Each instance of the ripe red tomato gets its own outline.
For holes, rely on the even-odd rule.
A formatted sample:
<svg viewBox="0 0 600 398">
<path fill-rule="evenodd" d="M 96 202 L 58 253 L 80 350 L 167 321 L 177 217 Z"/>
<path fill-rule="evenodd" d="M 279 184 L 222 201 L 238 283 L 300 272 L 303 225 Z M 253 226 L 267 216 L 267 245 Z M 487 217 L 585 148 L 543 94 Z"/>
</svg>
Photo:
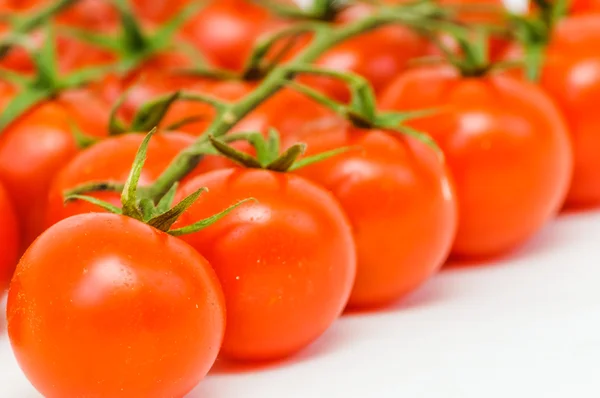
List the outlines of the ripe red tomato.
<svg viewBox="0 0 600 398">
<path fill-rule="evenodd" d="M 256 198 L 258 202 L 243 204 L 221 221 L 184 239 L 206 257 L 215 270 L 223 286 L 227 307 L 227 325 L 222 354 L 235 359 L 250 360 L 264 360 L 287 356 L 305 347 L 323 333 L 342 312 L 350 294 L 356 271 L 356 254 L 349 223 L 337 201 L 325 190 L 299 176 L 262 170 L 228 169 L 204 174 L 183 185 L 179 193 L 182 197 L 204 186 L 210 190 L 180 219 L 180 225 L 186 225 L 204 218 L 248 197 Z"/>
<path fill-rule="evenodd" d="M 483 257 L 502 253 L 522 243 L 544 225 L 561 207 L 567 192 L 572 170 L 572 156 L 568 129 L 560 112 L 547 95 L 534 85 L 506 76 L 493 75 L 479 78 L 463 78 L 451 67 L 413 69 L 397 79 L 383 96 L 381 103 L 384 108 L 401 110 L 438 109 L 440 113 L 412 121 L 413 126 L 430 134 L 443 149 L 456 183 L 460 219 L 457 238 L 453 250 L 455 255 L 466 257 Z"/>
<path fill-rule="evenodd" d="M 222 291 L 209 263 L 193 249 L 182 241 L 131 218 L 119 215 L 93 213 L 69 218 L 54 226 L 40 236 L 24 255 L 18 266 L 9 291 L 7 316 L 9 337 L 16 357 L 27 378 L 46 397 L 183 397 L 204 377 L 214 362 L 222 340 L 225 324 L 225 311 Z"/>
<path fill-rule="evenodd" d="M 571 0 L 570 7 L 571 14 L 589 14 L 594 13 L 592 14 L 600 13 L 600 0 Z"/>
<path fill-rule="evenodd" d="M 109 107 L 103 102 L 84 91 L 72 91 L 63 94 L 55 100 L 44 102 L 22 116 L 0 133 L 0 178 L 4 183 L 14 204 L 22 226 L 22 242 L 24 250 L 42 231 L 44 209 L 50 183 L 53 177 L 78 151 L 70 122 L 74 122 L 78 126 L 87 134 L 97 137 L 106 136 Z"/>
<path fill-rule="evenodd" d="M 49 227 L 61 220 L 77 214 L 102 211 L 98 207 L 83 201 L 74 201 L 64 204 L 63 192 L 85 183 L 106 181 L 123 182 L 127 180 L 133 162 L 138 149 L 144 138 L 144 134 L 127 134 L 107 139 L 79 153 L 57 174 L 50 187 L 45 208 L 45 226 Z M 150 184 L 161 174 L 176 155 L 193 143 L 194 138 L 186 134 L 180 133 L 166 133 L 155 135 L 149 143 L 147 157 L 140 180 L 140 186 Z M 120 205 L 120 194 L 112 192 L 97 192 L 90 195 L 117 205 Z"/>
<path fill-rule="evenodd" d="M 383 90 L 391 80 L 406 68 L 410 60 L 426 55 L 428 50 L 428 43 L 427 39 L 408 28 L 400 26 L 387 26 L 363 34 L 343 42 L 322 55 L 317 62 L 318 66 L 338 71 L 358 73 L 367 79 L 372 85 L 376 92 Z M 340 100 L 344 101 L 349 99 L 349 93 L 346 85 L 336 79 L 309 76 L 301 78 L 303 81 Z M 371 11 L 370 7 L 363 5 L 351 6 L 338 17 L 338 24 L 345 24 L 367 16 Z"/>
<path fill-rule="evenodd" d="M 357 147 L 357 149 L 298 170 L 299 174 L 329 189 L 340 202 L 351 222 L 358 253 L 358 271 L 349 306 L 354 307 L 368 307 L 384 305 L 405 295 L 420 286 L 441 267 L 450 251 L 456 231 L 457 221 L 457 207 L 453 190 L 442 158 L 431 148 L 415 139 L 377 130 L 358 130 L 334 118 L 306 125 L 297 139 L 308 144 L 308 154 L 315 154 L 342 147 Z"/>
<path fill-rule="evenodd" d="M 2 250 L 0 250 L 0 292 L 8 287 L 11 278 L 18 259 L 19 241 L 19 227 L 12 203 L 10 203 L 9 196 L 0 182 L 0 242 L 2 242 Z"/>
<path fill-rule="evenodd" d="M 597 105 L 600 101 L 600 54 L 597 50 L 600 46 L 600 15 L 583 15 L 576 17 L 570 17 L 563 20 L 558 24 L 547 49 L 541 76 L 540 85 L 555 101 L 566 118 L 569 125 L 573 144 L 575 165 L 572 184 L 567 200 L 567 206 L 600 206 L 600 158 L 598 154 L 600 150 L 600 121 L 597 115 Z"/>
<path fill-rule="evenodd" d="M 325 118 L 331 119 L 332 112 L 318 103 L 302 94 L 289 89 L 283 89 L 272 97 L 261 104 L 236 127 L 237 130 L 267 132 L 270 127 L 275 128 L 279 132 L 281 137 L 295 137 L 300 131 L 304 129 L 304 125 L 309 121 L 317 120 Z"/>
<path fill-rule="evenodd" d="M 180 90 L 190 93 L 209 94 L 216 98 L 233 101 L 238 100 L 247 94 L 254 88 L 253 84 L 240 81 L 214 81 L 195 78 L 187 78 L 175 75 L 150 73 L 143 76 L 136 82 L 132 83 L 131 87 L 127 93 L 126 98 L 120 109 L 119 115 L 125 120 L 130 121 L 143 104 L 160 96 Z M 215 112 L 213 107 L 202 102 L 188 101 L 176 101 L 171 107 L 160 124 L 163 128 L 191 117 L 198 117 L 197 121 L 183 125 L 177 130 L 197 136 L 201 135 L 214 120 Z"/>
<path fill-rule="evenodd" d="M 217 0 L 210 3 L 184 26 L 184 33 L 199 50 L 205 53 L 221 67 L 236 70 L 241 70 L 250 54 L 258 36 L 265 31 L 272 18 L 267 10 L 247 0 Z"/>
<path fill-rule="evenodd" d="M 186 6 L 190 4 L 193 0 L 132 0 L 131 2 L 137 15 L 154 22 L 165 22 L 172 18 Z"/>
</svg>

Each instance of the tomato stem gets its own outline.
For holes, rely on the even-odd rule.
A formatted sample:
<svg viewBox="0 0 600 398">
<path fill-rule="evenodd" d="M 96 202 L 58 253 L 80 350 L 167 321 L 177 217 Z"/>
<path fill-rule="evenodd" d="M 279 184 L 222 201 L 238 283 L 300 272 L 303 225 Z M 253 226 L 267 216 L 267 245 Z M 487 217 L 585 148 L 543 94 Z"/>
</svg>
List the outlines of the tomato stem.
<svg viewBox="0 0 600 398">
<path fill-rule="evenodd" d="M 373 13 L 361 19 L 340 27 L 334 27 L 323 24 L 314 24 L 314 39 L 310 44 L 284 67 L 275 67 L 253 91 L 239 101 L 224 108 L 221 116 L 215 119 L 195 144 L 181 152 L 171 163 L 167 168 L 146 191 L 150 198 L 155 202 L 159 201 L 166 193 L 175 181 L 180 181 L 197 166 L 203 156 L 199 151 L 205 143 L 205 137 L 210 136 L 219 137 L 225 134 L 261 103 L 272 96 L 286 86 L 287 82 L 295 77 L 294 67 L 313 63 L 325 52 L 340 43 L 358 35 L 385 25 L 394 24 L 400 24 L 416 27 L 424 25 L 429 21 L 434 21 L 439 15 L 439 8 L 433 4 L 416 3 L 392 7 L 382 7 Z"/>
<path fill-rule="evenodd" d="M 18 16 L 9 18 L 11 26 L 11 36 L 16 37 L 26 34 L 38 27 L 42 25 L 58 13 L 72 6 L 81 0 L 57 0 L 52 2 L 47 6 L 38 11 L 23 17 Z M 9 40 L 3 40 L 0 44 L 0 58 L 5 56 L 13 45 L 13 41 Z"/>
</svg>

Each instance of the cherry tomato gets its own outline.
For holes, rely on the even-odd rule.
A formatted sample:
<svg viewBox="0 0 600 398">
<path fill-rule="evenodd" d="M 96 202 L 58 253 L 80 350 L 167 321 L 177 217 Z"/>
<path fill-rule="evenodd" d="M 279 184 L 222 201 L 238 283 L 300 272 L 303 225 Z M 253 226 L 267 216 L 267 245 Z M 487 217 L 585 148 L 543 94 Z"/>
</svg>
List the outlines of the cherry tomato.
<svg viewBox="0 0 600 398">
<path fill-rule="evenodd" d="M 208 262 L 184 242 L 138 221 L 121 215 L 92 213 L 73 217 L 59 223 L 41 235 L 28 250 L 19 263 L 9 291 L 7 316 L 9 337 L 16 357 L 27 378 L 46 397 L 183 397 L 205 376 L 217 356 L 225 327 L 225 312 L 223 295 L 217 279 Z"/>
<path fill-rule="evenodd" d="M 132 0 L 132 5 L 133 5 L 137 15 L 154 22 L 165 22 L 172 18 L 186 6 L 190 4 L 193 0 Z"/>
<path fill-rule="evenodd" d="M 427 39 L 408 28 L 400 26 L 387 26 L 359 35 L 336 46 L 324 54 L 317 62 L 318 66 L 338 71 L 358 73 L 367 79 L 372 85 L 376 92 L 383 90 L 390 81 L 406 68 L 410 60 L 427 55 L 428 45 Z M 349 94 L 346 85 L 334 78 L 311 77 L 302 77 L 302 80 L 339 100 L 348 100 Z M 352 7 L 340 15 L 337 23 L 342 24 L 351 22 L 364 17 L 370 13 L 370 8 L 363 5 Z"/>
<path fill-rule="evenodd" d="M 50 187 L 45 208 L 45 226 L 49 227 L 61 220 L 77 214 L 102 211 L 98 207 L 83 201 L 74 201 L 64 204 L 63 192 L 85 183 L 106 181 L 123 182 L 127 180 L 133 162 L 138 149 L 144 138 L 144 134 L 137 134 L 133 133 L 107 139 L 79 153 L 57 174 Z M 176 155 L 194 142 L 193 137 L 182 133 L 166 133 L 155 135 L 149 143 L 147 159 L 144 166 L 140 180 L 141 186 L 151 183 L 162 173 Z M 120 194 L 112 192 L 98 192 L 90 195 L 117 205 L 120 205 Z"/>
<path fill-rule="evenodd" d="M 195 78 L 188 78 L 165 74 L 157 74 L 151 73 L 140 77 L 138 81 L 133 83 L 128 91 L 124 102 L 119 113 L 125 120 L 131 120 L 142 105 L 160 96 L 180 90 L 190 93 L 209 94 L 216 98 L 232 101 L 238 100 L 247 94 L 253 89 L 255 85 L 240 81 L 208 81 Z M 161 122 L 161 127 L 167 127 L 188 118 L 196 118 L 198 120 L 181 126 L 177 130 L 197 136 L 201 135 L 214 120 L 215 110 L 212 106 L 202 102 L 188 101 L 176 101 L 171 107 Z"/>
<path fill-rule="evenodd" d="M 84 133 L 97 137 L 106 136 L 109 107 L 86 91 L 71 91 L 65 93 L 55 100 L 43 102 L 29 111 L 11 124 L 0 134 L 0 178 L 4 183 L 14 204 L 22 226 L 22 249 L 26 248 L 43 230 L 43 217 L 46 199 L 52 178 L 78 151 L 75 139 L 73 135 L 71 122 L 78 126 Z"/>
<path fill-rule="evenodd" d="M 571 11 L 573 14 L 594 13 L 600 13 L 600 1 L 596 0 L 572 0 Z"/>
<path fill-rule="evenodd" d="M 442 67 L 413 69 L 396 80 L 382 98 L 381 103 L 384 108 L 401 110 L 438 109 L 438 114 L 413 121 L 413 126 L 430 134 L 443 149 L 455 180 L 459 205 L 459 228 L 453 251 L 455 255 L 463 257 L 484 257 L 503 253 L 522 243 L 541 228 L 555 214 L 562 204 L 567 192 L 572 170 L 572 156 L 568 128 L 558 109 L 546 94 L 536 86 L 511 77 L 494 75 L 478 78 L 463 78 L 451 67 Z"/>
<path fill-rule="evenodd" d="M 280 133 L 281 137 L 294 137 L 303 129 L 306 122 L 326 118 L 330 119 L 333 113 L 323 106 L 303 95 L 290 89 L 283 89 L 272 97 L 261 104 L 248 116 L 243 120 L 237 129 L 247 131 L 256 131 L 267 132 L 270 127 L 274 128 Z"/>
<path fill-rule="evenodd" d="M 547 49 L 541 76 L 540 85 L 555 101 L 566 118 L 569 125 L 574 151 L 575 168 L 572 184 L 567 200 L 567 206 L 600 206 L 600 159 L 597 154 L 600 149 L 600 121 L 597 116 L 597 105 L 600 100 L 600 54 L 596 49 L 600 48 L 600 15 L 584 15 L 564 19 L 557 26 Z"/>
<path fill-rule="evenodd" d="M 297 139 L 308 144 L 308 154 L 316 154 L 342 147 L 358 148 L 299 170 L 299 174 L 329 189 L 340 202 L 351 222 L 358 253 L 358 270 L 355 284 L 349 303 L 349 307 L 372 307 L 386 304 L 403 296 L 417 288 L 440 269 L 450 251 L 456 231 L 457 221 L 457 207 L 452 186 L 442 158 L 435 150 L 414 139 L 376 130 L 358 130 L 336 119 L 330 119 L 307 124 Z"/>
<path fill-rule="evenodd" d="M 1 183 L 0 186 L 0 242 L 2 242 L 2 250 L 0 250 L 0 292 L 7 288 L 13 273 L 15 267 L 17 263 L 19 246 L 19 227 L 15 213 L 12 204 L 9 199 L 8 195 Z"/>
<path fill-rule="evenodd" d="M 246 0 L 214 0 L 184 26 L 184 33 L 202 52 L 207 54 L 216 61 L 218 66 L 234 70 L 241 70 L 250 54 L 256 40 L 259 35 L 264 32 L 272 17 L 266 9 Z"/>
<path fill-rule="evenodd" d="M 323 333 L 341 313 L 347 302 L 354 280 L 356 269 L 355 248 L 349 223 L 338 203 L 327 191 L 298 176 L 262 170 L 228 169 L 204 174 L 183 185 L 180 193 L 182 197 L 204 186 L 209 189 L 181 219 L 181 225 L 186 225 L 204 218 L 248 197 L 257 198 L 257 203 L 247 202 L 236 209 L 228 217 L 195 234 L 188 235 L 183 238 L 206 257 L 215 270 L 223 286 L 227 307 L 227 327 L 221 354 L 231 358 L 246 360 L 265 360 L 287 356 L 305 347 Z"/>
</svg>

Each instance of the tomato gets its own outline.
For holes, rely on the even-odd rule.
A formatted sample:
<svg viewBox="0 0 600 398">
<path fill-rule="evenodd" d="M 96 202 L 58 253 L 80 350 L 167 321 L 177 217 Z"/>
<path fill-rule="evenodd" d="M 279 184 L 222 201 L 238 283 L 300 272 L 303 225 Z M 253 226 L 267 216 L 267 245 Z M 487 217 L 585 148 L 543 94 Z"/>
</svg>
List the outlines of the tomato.
<svg viewBox="0 0 600 398">
<path fill-rule="evenodd" d="M 356 269 L 355 248 L 348 220 L 336 200 L 325 190 L 299 176 L 262 170 L 226 169 L 200 175 L 181 187 L 180 198 L 204 186 L 210 189 L 182 216 L 181 225 L 186 225 L 204 218 L 248 197 L 253 197 L 258 201 L 243 204 L 224 219 L 199 232 L 183 238 L 206 257 L 215 270 L 223 286 L 227 308 L 227 327 L 221 354 L 234 359 L 251 360 L 273 359 L 289 355 L 305 347 L 325 331 L 340 314 L 346 305 L 354 280 Z"/>
<path fill-rule="evenodd" d="M 142 105 L 160 96 L 172 93 L 178 90 L 183 90 L 188 93 L 209 94 L 216 98 L 233 101 L 240 99 L 253 89 L 255 85 L 240 81 L 213 81 L 194 78 L 189 78 L 168 74 L 148 73 L 132 84 L 126 95 L 126 99 L 121 107 L 119 114 L 126 120 L 131 120 Z M 202 102 L 180 100 L 173 104 L 168 112 L 162 120 L 161 126 L 166 127 L 191 117 L 199 118 L 197 121 L 183 125 L 178 130 L 197 136 L 201 135 L 214 120 L 215 112 L 213 107 Z"/>
<path fill-rule="evenodd" d="M 124 183 L 127 179 L 137 151 L 144 138 L 144 134 L 134 134 L 122 135 L 107 139 L 79 153 L 57 174 L 50 187 L 45 208 L 45 226 L 49 227 L 61 220 L 77 214 L 102 211 L 98 207 L 83 201 L 74 201 L 64 204 L 63 195 L 65 191 L 86 183 L 108 181 Z M 150 142 L 147 157 L 140 180 L 140 186 L 151 184 L 166 168 L 176 155 L 193 143 L 194 138 L 186 134 L 173 132 L 155 135 Z M 120 205 L 120 194 L 112 192 L 98 192 L 91 195 L 116 205 Z"/>
<path fill-rule="evenodd" d="M 13 202 L 22 225 L 22 244 L 24 250 L 42 231 L 44 208 L 50 183 L 54 176 L 78 151 L 72 131 L 71 121 L 87 134 L 97 137 L 106 136 L 109 107 L 85 91 L 69 91 L 54 100 L 41 103 L 15 121 L 0 133 L 0 179 L 4 182 Z"/>
<path fill-rule="evenodd" d="M 574 14 L 600 13 L 600 0 L 573 0 L 571 3 L 571 13 Z"/>
<path fill-rule="evenodd" d="M 238 130 L 251 131 L 249 130 L 267 132 L 270 127 L 274 128 L 280 133 L 281 137 L 294 137 L 303 129 L 305 124 L 309 121 L 317 120 L 325 118 L 331 118 L 332 112 L 318 103 L 304 95 L 290 89 L 283 89 L 261 104 L 242 121 L 240 126 L 237 127 Z"/>
<path fill-rule="evenodd" d="M 190 0 L 132 0 L 131 2 L 134 7 L 136 14 L 153 22 L 165 22 L 172 18 L 186 6 L 193 2 Z"/>
<path fill-rule="evenodd" d="M 494 75 L 478 78 L 463 78 L 452 68 L 443 66 L 411 70 L 397 79 L 383 96 L 381 103 L 384 108 L 402 110 L 437 109 L 440 113 L 410 122 L 413 126 L 430 134 L 443 149 L 455 180 L 459 205 L 459 228 L 453 251 L 457 257 L 484 257 L 503 253 L 524 242 L 554 216 L 562 204 L 567 192 L 572 170 L 572 155 L 568 129 L 562 115 L 550 98 L 536 86 L 511 77 Z"/>
<path fill-rule="evenodd" d="M 320 153 L 342 147 L 358 148 L 299 170 L 299 174 L 329 189 L 340 202 L 351 222 L 357 248 L 358 270 L 355 284 L 349 303 L 349 307 L 370 307 L 384 305 L 413 291 L 440 269 L 450 251 L 456 231 L 457 219 L 457 207 L 452 186 L 442 158 L 431 148 L 415 139 L 377 130 L 360 130 L 335 119 L 308 124 L 297 139 L 308 144 L 308 155 Z"/>
<path fill-rule="evenodd" d="M 0 291 L 7 288 L 18 260 L 19 240 L 19 225 L 12 204 L 9 199 L 8 194 L 0 182 L 0 242 L 2 242 L 2 249 L 0 252 Z"/>
<path fill-rule="evenodd" d="M 138 221 L 121 215 L 92 213 L 69 218 L 52 227 L 38 238 L 21 259 L 9 290 L 7 314 L 9 338 L 19 364 L 30 381 L 46 397 L 182 397 L 204 377 L 214 362 L 222 340 L 225 323 L 224 298 L 217 279 L 208 262 L 184 242 Z"/>
<path fill-rule="evenodd" d="M 234 70 L 241 70 L 250 54 L 256 40 L 259 35 L 264 32 L 272 17 L 266 9 L 246 0 L 217 0 L 210 3 L 184 26 L 184 33 L 198 49 L 216 61 L 218 66 Z"/>
<path fill-rule="evenodd" d="M 106 0 L 80 0 L 60 13 L 56 17 L 58 22 L 64 25 L 74 26 L 87 29 L 92 29 L 96 31 L 105 31 L 115 25 L 118 21 L 118 15 L 115 6 Z"/>
<path fill-rule="evenodd" d="M 427 55 L 427 39 L 408 28 L 400 26 L 387 26 L 360 35 L 345 41 L 328 51 L 316 61 L 318 66 L 343 72 L 353 72 L 361 75 L 366 78 L 377 92 L 383 90 L 391 80 L 404 70 L 412 59 Z M 302 80 L 339 100 L 348 100 L 348 91 L 345 85 L 337 79 L 309 77 Z M 360 6 L 355 6 L 343 13 L 339 18 L 338 23 L 343 24 L 348 23 L 364 17 L 370 12 L 368 7 Z"/>
<path fill-rule="evenodd" d="M 598 155 L 600 148 L 600 121 L 597 116 L 597 105 L 600 100 L 600 54 L 597 50 L 600 46 L 600 15 L 585 15 L 563 19 L 557 26 L 547 49 L 540 82 L 541 87 L 555 100 L 568 122 L 573 143 L 575 164 L 573 180 L 567 200 L 567 206 L 600 206 L 600 159 Z"/>
</svg>

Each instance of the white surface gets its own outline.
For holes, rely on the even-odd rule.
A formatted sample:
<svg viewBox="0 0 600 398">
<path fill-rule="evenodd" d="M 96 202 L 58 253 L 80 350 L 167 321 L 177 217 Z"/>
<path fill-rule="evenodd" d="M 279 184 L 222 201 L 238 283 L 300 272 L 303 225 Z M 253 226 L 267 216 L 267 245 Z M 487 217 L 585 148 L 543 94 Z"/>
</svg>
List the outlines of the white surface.
<svg viewBox="0 0 600 398">
<path fill-rule="evenodd" d="M 291 360 L 252 369 L 235 368 L 219 364 L 188 398 L 399 398 L 443 398 L 572 397 L 583 398 L 600 396 L 600 250 L 600 212 L 563 215 L 526 246 L 507 258 L 483 265 L 448 269 L 403 303 L 379 313 L 347 315 L 312 346 Z M 0 398 L 39 398 L 21 373 L 12 356 L 7 340 L 4 335 L 0 340 Z"/>
</svg>

